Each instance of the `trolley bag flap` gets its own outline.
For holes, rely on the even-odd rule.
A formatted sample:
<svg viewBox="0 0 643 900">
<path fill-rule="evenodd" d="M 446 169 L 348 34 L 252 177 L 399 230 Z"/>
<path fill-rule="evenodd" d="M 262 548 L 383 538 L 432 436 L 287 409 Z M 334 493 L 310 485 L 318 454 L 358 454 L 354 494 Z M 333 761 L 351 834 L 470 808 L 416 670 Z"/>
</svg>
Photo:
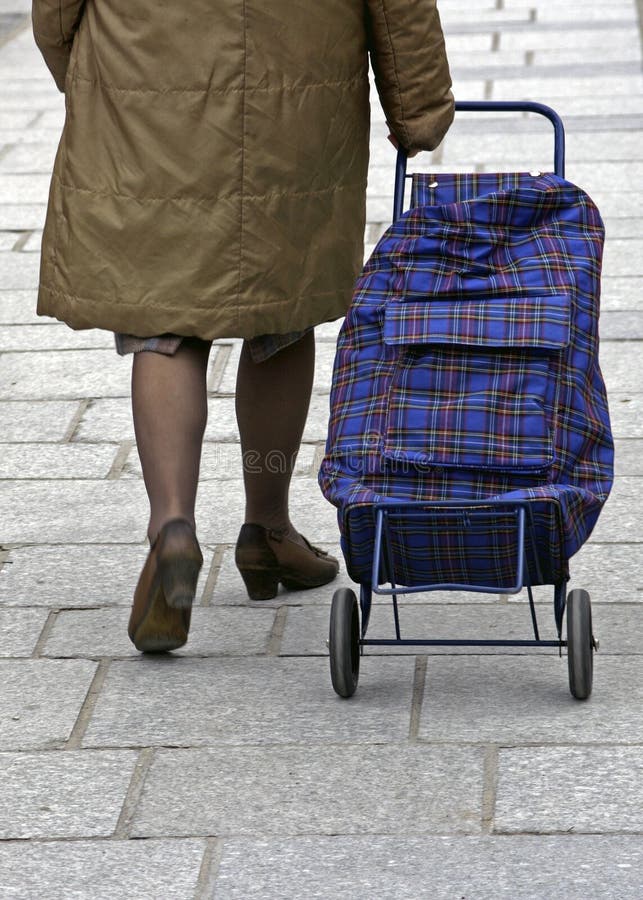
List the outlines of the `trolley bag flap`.
<svg viewBox="0 0 643 900">
<path fill-rule="evenodd" d="M 570 297 L 564 294 L 463 299 L 430 299 L 425 302 L 390 302 L 385 309 L 384 342 L 401 350 L 391 374 L 381 453 L 385 458 L 421 465 L 515 472 L 545 472 L 554 461 L 554 427 L 559 390 L 558 377 L 564 349 L 570 341 Z"/>
<path fill-rule="evenodd" d="M 564 293 L 533 296 L 523 296 L 459 298 L 429 297 L 424 302 L 408 301 L 389 302 L 385 308 L 384 343 L 391 345 L 418 344 L 446 344 L 501 348 L 530 348 L 548 350 L 561 350 L 570 343 L 570 297 Z"/>
</svg>

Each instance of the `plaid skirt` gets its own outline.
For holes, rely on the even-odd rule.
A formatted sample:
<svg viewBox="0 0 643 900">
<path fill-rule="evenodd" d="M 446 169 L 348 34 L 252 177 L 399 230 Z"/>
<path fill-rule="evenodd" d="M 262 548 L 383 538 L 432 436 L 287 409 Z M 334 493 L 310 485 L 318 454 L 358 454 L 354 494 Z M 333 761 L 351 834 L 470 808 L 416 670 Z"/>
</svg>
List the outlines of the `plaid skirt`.
<svg viewBox="0 0 643 900">
<path fill-rule="evenodd" d="M 117 353 L 122 356 L 129 354 L 147 351 L 161 353 L 167 355 L 174 355 L 180 346 L 184 338 L 170 333 L 147 338 L 143 338 L 128 334 L 120 333 L 114 334 Z M 265 361 L 281 350 L 297 341 L 312 328 L 285 334 L 269 334 L 258 336 L 247 341 L 253 362 L 258 363 Z"/>
</svg>

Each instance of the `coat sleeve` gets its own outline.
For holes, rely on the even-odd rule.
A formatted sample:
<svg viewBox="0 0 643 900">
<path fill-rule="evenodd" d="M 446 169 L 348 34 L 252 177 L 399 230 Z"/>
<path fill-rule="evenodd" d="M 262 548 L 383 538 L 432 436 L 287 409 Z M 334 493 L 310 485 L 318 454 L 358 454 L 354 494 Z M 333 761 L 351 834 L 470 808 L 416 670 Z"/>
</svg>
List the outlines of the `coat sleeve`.
<svg viewBox="0 0 643 900">
<path fill-rule="evenodd" d="M 367 28 L 370 56 L 378 92 L 391 131 L 407 150 L 434 149 L 446 134 L 453 118 L 453 96 L 451 90 L 451 81 L 441 24 L 435 0 L 366 0 Z"/>
<path fill-rule="evenodd" d="M 64 91 L 65 78 L 70 57 L 73 40 L 82 16 L 85 0 L 32 0 L 32 18 L 34 37 L 47 65 L 51 72 L 60 91 Z"/>
</svg>

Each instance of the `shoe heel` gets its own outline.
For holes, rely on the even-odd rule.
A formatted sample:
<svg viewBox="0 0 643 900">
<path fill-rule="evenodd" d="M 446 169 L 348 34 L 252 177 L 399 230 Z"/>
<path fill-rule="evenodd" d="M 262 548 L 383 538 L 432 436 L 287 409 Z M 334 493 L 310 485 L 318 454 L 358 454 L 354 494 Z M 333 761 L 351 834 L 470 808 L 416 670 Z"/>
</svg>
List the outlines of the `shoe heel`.
<svg viewBox="0 0 643 900">
<path fill-rule="evenodd" d="M 169 607 L 176 609 L 186 609 L 191 607 L 194 600 L 201 565 L 197 560 L 186 558 L 162 561 L 159 567 L 162 587 L 166 602 Z"/>
<path fill-rule="evenodd" d="M 279 580 L 278 573 L 259 569 L 251 569 L 239 567 L 239 570 L 245 585 L 249 598 L 253 601 L 257 601 L 273 599 L 277 595 L 278 591 Z"/>
</svg>

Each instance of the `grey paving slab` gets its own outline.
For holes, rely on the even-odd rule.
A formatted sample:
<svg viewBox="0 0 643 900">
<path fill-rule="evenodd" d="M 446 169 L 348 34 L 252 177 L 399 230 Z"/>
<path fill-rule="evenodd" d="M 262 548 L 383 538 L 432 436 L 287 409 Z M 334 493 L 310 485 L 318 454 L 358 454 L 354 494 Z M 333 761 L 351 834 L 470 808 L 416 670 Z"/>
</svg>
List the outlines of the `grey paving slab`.
<svg viewBox="0 0 643 900">
<path fill-rule="evenodd" d="M 0 92 L 5 96 L 28 97 L 38 95 L 48 95 L 50 105 L 56 105 L 62 102 L 64 105 L 64 97 L 61 96 L 56 89 L 51 76 L 47 77 L 43 72 L 43 77 L 39 79 L 22 79 L 19 72 L 14 72 L 14 76 L 5 80 L 0 88 Z"/>
<path fill-rule="evenodd" d="M 534 51 L 532 57 L 534 66 L 547 67 L 563 65 L 580 64 L 588 65 L 588 55 L 586 50 L 580 46 L 575 48 L 559 49 L 550 50 L 545 48 L 540 48 Z M 630 43 L 621 49 L 618 44 L 614 45 L 607 43 L 601 50 L 601 61 L 606 64 L 630 61 L 635 63 L 641 61 L 640 48 Z"/>
<path fill-rule="evenodd" d="M 414 900 L 429 896 L 438 900 L 499 900 L 603 900 L 608 897 L 635 900 L 640 896 L 643 853 L 640 838 L 630 835 L 476 837 L 462 836 L 407 838 L 380 836 L 355 837 L 343 836 L 268 839 L 226 839 L 214 895 L 219 900 L 257 900 L 269 897 L 290 900 L 304 896 L 321 900 L 354 900 L 366 896 L 380 900 Z"/>
<path fill-rule="evenodd" d="M 204 840 L 181 840 L 117 841 L 78 840 L 62 842 L 28 842 L 8 843 L 0 846 L 0 881 L 6 896 L 18 900 L 141 900 L 155 898 L 190 898 L 194 897 L 205 846 Z"/>
<path fill-rule="evenodd" d="M 571 24 L 578 21 L 587 22 L 599 22 L 604 25 L 612 20 L 620 22 L 629 20 L 633 26 L 637 25 L 635 8 L 633 2 L 619 2 L 614 0 L 605 10 L 605 16 L 601 16 L 601 6 L 576 2 L 566 3 L 564 10 L 564 19 Z M 559 23 L 562 17 L 560 9 L 556 9 L 549 0 L 542 0 L 534 5 L 537 7 L 537 23 Z"/>
<path fill-rule="evenodd" d="M 78 408 L 78 401 L 0 401 L 1 440 L 8 442 L 26 442 L 59 441 L 63 439 Z"/>
<path fill-rule="evenodd" d="M 132 416 L 131 402 L 129 397 L 122 398 L 100 398 L 92 400 L 83 414 L 74 434 L 74 441 L 86 441 L 93 442 L 135 440 Z"/>
<path fill-rule="evenodd" d="M 3 776 L 0 786 L 0 835 L 1 839 L 56 838 L 106 836 L 112 834 L 117 823 L 137 758 L 137 752 L 120 750 L 116 751 L 82 751 L 9 754 L 0 754 Z"/>
<path fill-rule="evenodd" d="M 612 492 L 602 511 L 592 536 L 596 541 L 608 543 L 619 543 L 623 542 L 634 543 L 639 542 L 643 533 L 643 511 L 640 504 L 641 492 L 643 488 L 643 479 L 629 476 L 615 478 Z"/>
<path fill-rule="evenodd" d="M 0 232 L 0 269 L 2 264 L 2 260 L 6 251 L 12 251 L 15 244 L 19 236 L 18 232 L 12 232 L 6 231 L 4 232 Z"/>
<path fill-rule="evenodd" d="M 12 252 L 5 252 L 0 255 L 0 267 L 4 289 L 28 289 L 37 287 L 40 264 L 39 259 L 30 255 Z"/>
<path fill-rule="evenodd" d="M 639 217 L 634 217 L 630 219 L 616 219 L 610 218 L 604 221 L 607 241 L 613 238 L 631 239 L 635 238 L 643 233 L 643 218 Z"/>
<path fill-rule="evenodd" d="M 0 607 L 0 657 L 27 657 L 31 655 L 35 647 L 48 615 L 47 610 L 25 609 L 8 609 Z"/>
<path fill-rule="evenodd" d="M 640 93 L 643 88 L 643 81 L 639 75 L 611 76 L 602 72 L 600 79 L 593 73 L 586 76 L 576 76 L 564 78 L 548 77 L 539 78 L 524 74 L 521 79 L 496 79 L 494 83 L 494 98 L 519 99 L 540 97 L 545 104 L 552 98 L 584 97 L 599 98 L 606 95 L 612 98 L 627 97 L 638 88 Z"/>
<path fill-rule="evenodd" d="M 623 393 L 619 390 L 610 389 L 608 393 L 611 425 L 613 435 L 616 439 L 637 438 L 643 436 L 643 392 L 635 392 Z"/>
<path fill-rule="evenodd" d="M 643 475 L 643 441 L 634 439 L 618 441 L 615 451 L 615 471 L 617 475 L 628 475 L 639 476 Z"/>
<path fill-rule="evenodd" d="M 601 308 L 605 310 L 618 309 L 637 310 L 642 308 L 641 297 L 643 290 L 643 278 L 624 276 L 626 277 L 603 277 L 601 287 Z"/>
<path fill-rule="evenodd" d="M 20 203 L 9 204 L 0 204 L 0 229 L 4 230 L 11 229 L 23 230 L 42 229 L 44 225 L 46 212 L 46 204 Z M 36 288 L 38 283 L 37 274 L 33 272 L 33 262 L 26 272 L 22 271 L 12 272 L 12 282 L 18 282 L 15 286 L 19 288 Z M 6 289 L 11 285 L 5 284 Z"/>
<path fill-rule="evenodd" d="M 393 658 L 365 661 L 365 686 L 358 703 L 345 703 L 333 693 L 326 660 L 273 659 L 255 658 L 250 666 L 245 658 L 193 659 L 169 657 L 112 663 L 84 738 L 84 746 L 149 746 L 168 745 L 176 747 L 243 744 L 332 743 L 356 744 L 405 740 L 408 732 L 414 665 L 413 659 Z M 135 685 L 137 703 L 130 702 Z"/>
<path fill-rule="evenodd" d="M 641 276 L 643 272 L 643 240 L 629 239 L 624 240 L 614 238 L 606 241 L 603 262 L 603 270 L 606 276 Z M 639 184 L 643 179 L 643 173 L 639 178 Z"/>
<path fill-rule="evenodd" d="M 367 194 L 366 205 L 367 222 L 391 222 L 393 207 L 393 191 L 391 187 L 390 195 L 388 191 L 385 196 L 375 196 Z"/>
<path fill-rule="evenodd" d="M 570 561 L 570 588 L 583 588 L 589 591 L 593 603 L 643 603 L 643 543 L 603 544 L 589 540 Z M 536 600 L 551 604 L 553 595 L 550 587 L 538 587 L 534 589 Z M 526 593 L 508 598 L 509 602 L 526 602 Z"/>
<path fill-rule="evenodd" d="M 3 353 L 0 357 L 0 399 L 65 399 L 112 396 L 128 397 L 130 392 L 130 366 L 112 350 L 53 350 L 40 352 L 36 360 L 28 353 Z M 23 258 L 31 258 L 26 253 Z"/>
<path fill-rule="evenodd" d="M 21 94 L 14 90 L 8 90 L 4 89 L 0 91 L 0 102 L 7 111 L 13 109 L 24 111 L 31 111 L 35 114 L 44 112 L 51 107 L 58 107 L 60 102 L 48 89 L 43 89 L 40 80 L 33 80 L 32 89 Z M 35 170 L 25 170 L 28 172 Z"/>
<path fill-rule="evenodd" d="M 412 639 L 532 640 L 534 635 L 527 602 L 509 604 L 498 600 L 493 604 L 477 604 L 472 594 L 470 604 L 446 605 L 401 604 L 399 611 L 401 638 Z M 600 642 L 601 654 L 643 654 L 643 606 L 594 603 L 592 608 L 594 634 Z M 282 655 L 328 655 L 327 644 L 330 615 L 329 607 L 288 609 L 280 651 Z M 372 656 L 395 654 L 464 655 L 558 655 L 557 649 L 521 647 L 454 647 L 372 646 L 365 648 L 365 655 Z M 395 639 L 395 631 L 392 604 L 387 607 L 383 604 L 372 611 L 367 635 L 368 639 Z M 553 608 L 539 609 L 538 621 L 540 638 L 544 640 L 557 640 Z M 550 591 L 549 604 L 553 599 L 553 591 Z"/>
<path fill-rule="evenodd" d="M 8 325 L 0 328 L 0 344 L 4 352 L 15 351 L 81 350 L 86 349 L 108 349 L 113 351 L 114 339 L 111 333 L 94 329 L 79 331 L 74 331 L 61 323 L 56 323 L 42 318 L 38 324 Z"/>
<path fill-rule="evenodd" d="M 641 657 L 601 657 L 600 652 L 594 658 L 594 689 L 589 702 L 578 702 L 569 693 L 566 660 L 555 657 L 532 658 L 528 657 L 495 659 L 488 657 L 429 657 L 419 735 L 424 740 L 440 740 L 447 734 L 450 741 L 480 741 L 505 744 L 608 743 L 630 743 L 643 741 L 643 718 L 631 714 L 643 701 L 643 661 Z"/>
<path fill-rule="evenodd" d="M 70 608 L 127 606 L 131 604 L 134 589 L 147 552 L 141 531 L 141 544 L 119 545 L 73 545 L 18 547 L 10 551 L 9 560 L 0 571 L 0 602 L 1 606 L 41 606 L 51 608 Z M 211 554 L 204 548 L 205 567 L 210 565 Z"/>
<path fill-rule="evenodd" d="M 474 52 L 486 53 L 492 51 L 493 37 L 493 29 L 490 28 L 488 32 L 477 34 L 457 34 L 452 31 L 446 31 L 444 35 L 447 54 L 449 56 L 454 53 L 471 51 Z"/>
<path fill-rule="evenodd" d="M 641 208 L 642 192 L 635 189 L 628 192 L 624 191 L 610 191 L 609 186 L 605 186 L 601 191 L 593 191 L 592 195 L 592 199 L 600 211 L 602 216 L 613 218 L 632 218 L 639 215 Z"/>
<path fill-rule="evenodd" d="M 118 449 L 116 444 L 91 445 L 55 444 L 13 444 L 0 443 L 0 479 L 41 479 L 54 478 L 63 480 L 81 478 L 104 479 L 109 472 Z"/>
<path fill-rule="evenodd" d="M 330 322 L 323 323 L 315 328 L 315 336 L 316 342 L 323 341 L 329 341 L 335 343 L 340 329 L 343 322 L 343 317 Z"/>
<path fill-rule="evenodd" d="M 35 116 L 43 113 L 50 107 L 59 107 L 59 102 L 47 88 L 43 88 L 40 79 L 32 79 L 31 89 L 21 94 L 14 90 L 3 87 L 0 91 L 0 103 L 6 112 L 12 110 L 30 112 Z"/>
<path fill-rule="evenodd" d="M 533 159 L 546 159 L 550 168 L 553 162 L 553 133 L 549 124 L 530 116 L 528 131 L 522 120 L 510 120 L 515 128 L 520 126 L 525 130 L 516 132 L 505 130 L 486 132 L 483 120 L 474 118 L 473 114 L 458 113 L 442 145 L 441 161 L 444 165 L 484 163 L 491 167 L 492 161 L 512 162 L 515 169 L 530 168 Z M 566 136 L 567 168 L 572 167 L 583 176 L 599 173 L 607 175 L 606 186 L 612 187 L 612 178 L 622 180 L 622 173 L 637 165 L 631 160 L 640 160 L 643 155 L 636 133 L 611 131 L 604 134 L 598 133 L 589 134 L 569 132 Z M 391 155 L 387 148 L 376 145 L 374 163 L 391 165 Z M 427 157 L 423 154 L 415 161 L 411 161 L 409 171 L 432 168 L 426 161 Z M 478 131 L 472 146 L 471 133 L 475 127 Z M 618 161 L 618 165 L 607 165 L 607 160 Z"/>
<path fill-rule="evenodd" d="M 9 175 L 1 174 L 0 179 L 0 203 L 4 204 L 23 203 L 38 203 L 47 204 L 50 182 L 50 175 L 33 174 L 25 175 Z M 60 115 L 56 111 L 50 115 Z M 44 115 L 49 116 L 50 112 Z"/>
<path fill-rule="evenodd" d="M 35 145 L 48 144 L 53 146 L 54 150 L 57 146 L 60 138 L 60 129 L 42 128 L 34 127 L 34 123 L 41 117 L 35 111 L 31 111 L 31 124 L 27 127 L 0 128 L 0 145 L 17 145 L 15 144 Z M 0 60 L 0 75 L 7 74 L 6 67 L 3 67 Z"/>
<path fill-rule="evenodd" d="M 530 22 L 530 10 L 526 8 L 493 8 L 488 1 L 482 4 L 472 4 L 468 9 L 462 7 L 445 4 L 441 12 L 441 19 L 444 29 L 448 31 L 452 28 L 457 28 L 463 24 L 473 24 L 482 31 L 490 26 L 496 27 L 508 22 L 521 22 L 525 24 Z"/>
<path fill-rule="evenodd" d="M 643 343 L 635 341 L 621 341 L 617 342 L 603 341 L 599 350 L 599 359 L 604 378 L 608 386 L 615 386 L 620 391 L 642 392 L 643 386 L 643 379 L 639 367 L 632 364 L 634 360 L 640 359 Z"/>
<path fill-rule="evenodd" d="M 236 747 L 232 753 L 227 747 L 202 751 L 159 751 L 155 756 L 132 826 L 132 836 L 186 835 L 367 834 L 481 833 L 483 781 L 483 751 L 479 748 L 450 748 L 399 744 L 384 746 L 365 745 L 349 750 L 308 743 L 297 747 Z"/>
<path fill-rule="evenodd" d="M 452 81 L 452 88 L 455 96 L 462 97 L 471 100 L 483 100 L 487 96 L 488 90 L 488 81 L 480 77 L 476 79 L 463 77 L 456 71 L 451 71 Z"/>
<path fill-rule="evenodd" d="M 33 111 L 5 110 L 0 111 L 0 130 L 18 129 L 25 128 L 33 121 L 34 117 Z"/>
<path fill-rule="evenodd" d="M 49 749 L 68 739 L 85 698 L 97 666 L 92 662 L 81 660 L 60 661 L 54 660 L 0 660 L 0 682 L 3 686 L 0 695 L 0 750 L 18 750 Z"/>
<path fill-rule="evenodd" d="M 643 163 L 639 160 L 627 162 L 623 160 L 606 162 L 599 158 L 593 162 L 583 162 L 572 157 L 567 159 L 565 172 L 566 178 L 584 189 L 590 196 L 597 192 L 608 188 L 613 191 L 625 191 L 634 184 L 640 184 L 643 177 Z M 612 241 L 616 235 L 607 230 L 608 240 L 606 245 L 608 253 L 614 249 Z M 625 235 L 630 238 L 641 237 L 641 230 Z M 608 157 L 611 153 L 609 149 L 605 152 Z M 632 262 L 637 263 L 636 258 Z M 604 273 L 608 274 L 607 268 Z"/>
<path fill-rule="evenodd" d="M 595 132 L 591 134 L 572 132 L 567 135 L 566 146 L 569 159 L 574 161 L 574 164 L 587 163 L 602 167 L 602 161 L 606 160 L 619 161 L 626 169 L 631 162 L 643 160 L 643 151 L 636 131 L 607 131 L 603 133 Z"/>
<path fill-rule="evenodd" d="M 39 127 L 57 129 L 62 130 L 65 119 L 65 109 L 60 107 L 56 109 L 50 109 L 43 113 L 38 121 Z"/>
<path fill-rule="evenodd" d="M 40 83 L 47 73 L 43 63 L 33 51 L 33 38 L 28 34 L 29 41 L 23 39 L 24 31 L 2 48 L 2 56 L 0 60 L 0 76 L 12 80 L 16 75 L 16 69 L 20 70 L 20 77 L 25 81 L 33 80 L 35 82 Z"/>
<path fill-rule="evenodd" d="M 602 340 L 618 340 L 623 341 L 635 339 L 643 341 L 643 311 L 602 311 L 600 321 L 600 334 Z"/>
<path fill-rule="evenodd" d="M 274 609 L 199 608 L 194 606 L 188 643 L 174 654 L 193 656 L 252 656 L 266 653 L 275 615 Z M 127 636 L 128 608 L 61 611 L 42 650 L 42 656 L 60 658 L 78 657 L 91 658 L 109 657 L 113 658 L 136 657 L 140 655 Z"/>
<path fill-rule="evenodd" d="M 43 524 L 46 523 L 46 540 L 51 543 L 139 543 L 144 540 L 149 512 L 143 484 L 136 481 L 97 481 L 81 480 L 61 481 L 49 480 L 0 482 L 0 510 L 3 521 L 3 541 L 8 544 L 39 543 L 43 537 Z"/>
<path fill-rule="evenodd" d="M 32 232 L 24 243 L 21 248 L 21 252 L 41 253 L 42 243 L 42 231 L 37 230 Z"/>
<path fill-rule="evenodd" d="M 605 24 L 602 28 L 580 28 L 577 21 L 573 29 L 564 26 L 560 21 L 557 28 L 529 29 L 517 29 L 507 30 L 501 34 L 499 48 L 505 48 L 531 50 L 547 50 L 558 49 L 563 51 L 569 48 L 579 48 L 589 56 L 594 48 L 602 48 L 606 43 L 621 47 L 624 52 L 637 51 L 638 35 L 630 23 L 625 27 L 614 27 L 610 25 L 609 32 L 609 42 L 607 41 Z"/>
<path fill-rule="evenodd" d="M 503 833 L 639 833 L 643 831 L 643 746 L 634 747 L 612 746 L 611 747 L 499 749 L 498 774 L 494 830 Z"/>
<path fill-rule="evenodd" d="M 20 12 L 25 13 L 29 12 L 31 6 L 24 1 L 26 0 L 3 0 L 0 4 L 0 11 L 4 13 L 10 13 L 15 14 Z"/>
<path fill-rule="evenodd" d="M 0 288 L 0 324 L 14 324 L 42 322 L 44 320 L 36 316 L 36 306 L 37 290 L 7 290 Z"/>
<path fill-rule="evenodd" d="M 490 70 L 504 69 L 515 66 L 525 66 L 525 51 L 516 51 L 504 49 L 504 51 L 474 50 L 468 52 L 462 49 L 457 50 L 452 47 L 449 56 L 450 70 L 464 77 L 470 69 L 479 70 Z"/>
<path fill-rule="evenodd" d="M 587 58 L 577 53 L 572 53 L 569 60 L 560 60 L 550 65 L 532 64 L 535 53 L 527 51 L 505 52 L 484 55 L 477 54 L 477 61 L 471 60 L 468 64 L 462 62 L 462 53 L 457 57 L 455 66 L 450 60 L 451 72 L 463 79 L 483 78 L 488 81 L 495 79 L 510 79 L 519 80 L 525 77 L 532 79 L 569 79 L 589 77 L 596 71 Z M 634 58 L 619 58 L 613 54 L 601 64 L 601 73 L 607 77 L 623 77 L 632 76 L 636 79 L 640 72 L 639 61 Z"/>
</svg>

